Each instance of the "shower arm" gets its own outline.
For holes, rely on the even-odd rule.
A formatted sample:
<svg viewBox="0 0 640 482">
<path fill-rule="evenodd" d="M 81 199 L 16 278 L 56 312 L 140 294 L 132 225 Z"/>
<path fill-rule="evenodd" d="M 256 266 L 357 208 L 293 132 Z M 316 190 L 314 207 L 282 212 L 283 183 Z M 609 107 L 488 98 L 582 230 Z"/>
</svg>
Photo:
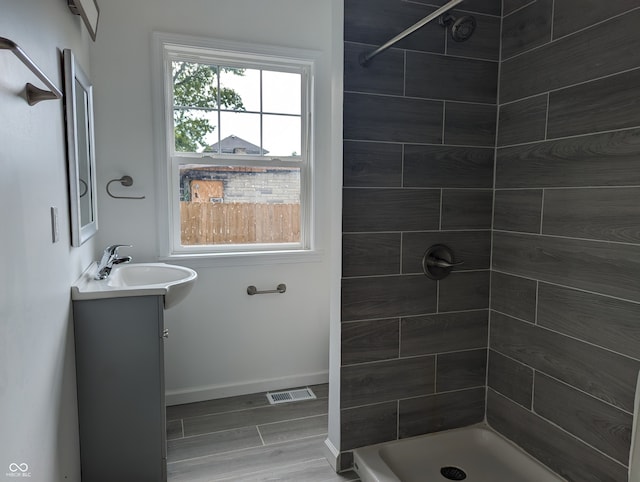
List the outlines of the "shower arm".
<svg viewBox="0 0 640 482">
<path fill-rule="evenodd" d="M 425 25 L 454 7 L 464 0 L 451 0 L 446 4 L 433 12 L 412 26 L 408 28 L 393 38 L 376 49 L 368 53 L 362 53 L 360 56 L 359 61 L 362 66 L 367 66 L 373 58 L 409 35 L 421 28 Z"/>
</svg>

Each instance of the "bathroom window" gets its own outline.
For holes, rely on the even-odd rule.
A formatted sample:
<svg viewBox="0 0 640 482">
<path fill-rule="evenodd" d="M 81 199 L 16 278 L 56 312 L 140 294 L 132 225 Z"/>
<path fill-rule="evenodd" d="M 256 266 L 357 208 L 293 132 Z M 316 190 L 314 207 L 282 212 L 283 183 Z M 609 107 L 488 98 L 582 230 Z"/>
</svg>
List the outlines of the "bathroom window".
<svg viewBox="0 0 640 482">
<path fill-rule="evenodd" d="M 231 254 L 248 252 L 303 251 L 311 249 L 311 188 L 312 164 L 311 135 L 313 59 L 304 58 L 299 51 L 248 46 L 234 43 L 200 40 L 192 45 L 161 37 L 158 44 L 162 56 L 168 219 L 168 241 L 166 250 L 170 256 Z"/>
</svg>

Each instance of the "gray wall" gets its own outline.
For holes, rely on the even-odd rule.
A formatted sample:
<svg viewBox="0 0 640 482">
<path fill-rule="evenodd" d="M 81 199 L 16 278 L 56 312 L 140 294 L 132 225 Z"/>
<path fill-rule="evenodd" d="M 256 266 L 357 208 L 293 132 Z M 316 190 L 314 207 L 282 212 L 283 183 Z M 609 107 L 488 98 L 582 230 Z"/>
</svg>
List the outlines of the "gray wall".
<svg viewBox="0 0 640 482">
<path fill-rule="evenodd" d="M 640 10 L 637 1 L 538 0 L 521 8 L 523 1 L 506 1 L 503 29 L 493 248 L 488 395 L 488 420 L 490 424 L 571 481 L 626 481 L 635 383 L 640 363 L 640 141 Z"/>
<path fill-rule="evenodd" d="M 9 464 L 27 465 L 28 469 L 19 480 L 50 482 L 80 482 L 80 471 L 73 329 L 70 286 L 96 256 L 95 237 L 78 248 L 71 247 L 64 104 L 62 100 L 47 100 L 30 107 L 24 97 L 25 84 L 29 82 L 40 88 L 45 86 L 9 50 L 1 50 L 0 55 L 0 203 L 1 248 L 0 253 L 0 479 L 12 480 Z M 59 89 L 63 89 L 62 49 L 71 48 L 84 71 L 91 75 L 89 50 L 92 42 L 80 18 L 70 13 L 66 0 L 0 1 L 0 35 L 15 41 Z M 53 242 L 50 207 L 58 207 L 59 241 Z"/>
<path fill-rule="evenodd" d="M 489 281 L 500 13 L 500 1 L 468 1 L 467 7 L 475 12 L 479 27 L 468 43 L 453 43 L 440 25 L 434 22 L 372 61 L 368 67 L 359 66 L 358 55 L 374 48 L 430 13 L 437 7 L 398 0 L 345 0 L 344 151 L 341 410 L 341 450 L 474 423 L 484 419 Z M 420 262 L 425 249 L 436 243 L 447 243 L 466 264 L 439 283 L 424 277 Z"/>
</svg>

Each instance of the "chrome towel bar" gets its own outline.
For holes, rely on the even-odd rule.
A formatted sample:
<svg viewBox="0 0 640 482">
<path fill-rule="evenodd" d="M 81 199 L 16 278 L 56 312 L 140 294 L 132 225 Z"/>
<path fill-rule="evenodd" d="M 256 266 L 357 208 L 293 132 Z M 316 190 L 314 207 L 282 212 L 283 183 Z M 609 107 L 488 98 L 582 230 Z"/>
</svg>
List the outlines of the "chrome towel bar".
<svg viewBox="0 0 640 482">
<path fill-rule="evenodd" d="M 249 295 L 266 294 L 272 294 L 277 293 L 282 294 L 286 292 L 286 284 L 282 283 L 277 286 L 275 290 L 257 290 L 256 286 L 251 285 L 247 287 L 247 294 Z"/>
<path fill-rule="evenodd" d="M 26 84 L 26 92 L 27 102 L 32 106 L 43 100 L 62 99 L 62 93 L 42 71 L 27 55 L 16 43 L 9 39 L 0 36 L 0 49 L 6 49 L 11 51 L 50 89 L 49 91 L 41 89 L 29 83 Z"/>
</svg>

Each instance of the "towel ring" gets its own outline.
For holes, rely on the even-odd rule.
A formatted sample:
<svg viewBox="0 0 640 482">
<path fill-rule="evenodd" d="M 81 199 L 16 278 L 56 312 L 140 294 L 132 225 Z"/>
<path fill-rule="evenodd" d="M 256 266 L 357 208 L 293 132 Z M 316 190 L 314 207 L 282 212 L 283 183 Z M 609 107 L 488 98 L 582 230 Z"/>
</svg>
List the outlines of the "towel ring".
<svg viewBox="0 0 640 482">
<path fill-rule="evenodd" d="M 109 188 L 112 183 L 116 182 L 120 182 L 122 186 L 129 187 L 133 185 L 133 180 L 131 176 L 126 175 L 118 179 L 112 179 L 107 183 L 106 188 L 107 194 L 111 197 L 115 199 L 145 199 L 145 196 L 123 196 L 115 195 L 111 193 Z"/>
</svg>

